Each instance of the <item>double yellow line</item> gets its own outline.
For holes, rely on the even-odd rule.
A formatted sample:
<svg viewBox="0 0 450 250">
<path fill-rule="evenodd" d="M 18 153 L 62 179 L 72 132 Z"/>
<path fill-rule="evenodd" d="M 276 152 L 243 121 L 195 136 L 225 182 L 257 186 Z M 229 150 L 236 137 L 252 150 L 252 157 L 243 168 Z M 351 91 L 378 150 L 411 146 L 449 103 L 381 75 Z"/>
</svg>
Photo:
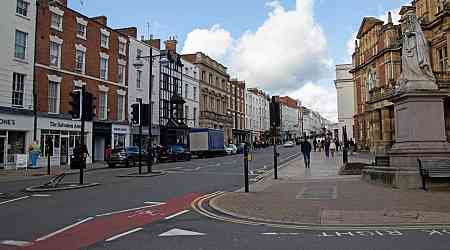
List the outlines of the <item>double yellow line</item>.
<svg viewBox="0 0 450 250">
<path fill-rule="evenodd" d="M 202 215 L 210 218 L 228 223 L 242 224 L 246 225 L 261 226 L 261 225 L 274 228 L 316 231 L 363 231 L 386 230 L 412 230 L 435 229 L 450 229 L 450 224 L 435 224 L 413 225 L 328 225 L 306 224 L 285 224 L 266 221 L 256 221 L 256 219 L 242 219 L 234 217 L 227 217 L 211 212 L 204 208 L 203 204 L 211 199 L 220 197 L 227 193 L 222 191 L 219 191 L 196 198 L 191 204 L 193 210 Z"/>
</svg>

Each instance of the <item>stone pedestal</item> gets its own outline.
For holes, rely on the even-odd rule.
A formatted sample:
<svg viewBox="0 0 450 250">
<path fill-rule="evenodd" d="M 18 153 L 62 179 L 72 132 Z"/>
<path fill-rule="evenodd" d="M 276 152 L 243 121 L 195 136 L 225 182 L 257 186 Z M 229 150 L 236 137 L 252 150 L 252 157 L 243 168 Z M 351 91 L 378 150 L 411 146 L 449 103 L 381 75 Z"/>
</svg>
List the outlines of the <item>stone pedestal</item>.
<svg viewBox="0 0 450 250">
<path fill-rule="evenodd" d="M 390 157 L 390 164 L 392 168 L 396 169 L 393 186 L 400 188 L 421 188 L 421 181 L 418 166 L 417 159 L 428 159 L 432 158 L 439 159 L 450 159 L 450 144 L 447 143 L 443 100 L 447 95 L 437 90 L 424 90 L 422 91 L 412 91 L 397 95 L 392 100 L 395 106 L 395 120 L 396 142 L 389 153 Z"/>
</svg>

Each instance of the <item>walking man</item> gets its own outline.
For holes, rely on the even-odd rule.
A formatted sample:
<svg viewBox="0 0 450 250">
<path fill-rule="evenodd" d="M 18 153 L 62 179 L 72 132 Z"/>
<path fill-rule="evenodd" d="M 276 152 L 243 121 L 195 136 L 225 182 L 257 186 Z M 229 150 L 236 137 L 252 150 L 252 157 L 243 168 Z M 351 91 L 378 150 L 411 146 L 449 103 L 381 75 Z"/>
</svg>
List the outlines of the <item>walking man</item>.
<svg viewBox="0 0 450 250">
<path fill-rule="evenodd" d="M 310 155 L 312 150 L 312 146 L 309 141 L 305 138 L 301 145 L 301 151 L 304 157 L 304 160 L 305 168 L 310 168 Z"/>
</svg>

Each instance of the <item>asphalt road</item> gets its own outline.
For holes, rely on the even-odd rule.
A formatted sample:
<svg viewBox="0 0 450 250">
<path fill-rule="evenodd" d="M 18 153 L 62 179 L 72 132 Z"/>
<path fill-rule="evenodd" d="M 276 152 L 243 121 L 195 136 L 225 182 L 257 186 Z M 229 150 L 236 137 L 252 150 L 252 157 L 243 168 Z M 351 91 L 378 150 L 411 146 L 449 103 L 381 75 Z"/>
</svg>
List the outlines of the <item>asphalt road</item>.
<svg viewBox="0 0 450 250">
<path fill-rule="evenodd" d="M 106 169 L 86 173 L 86 182 L 100 182 L 99 186 L 77 190 L 47 193 L 39 196 L 32 196 L 21 191 L 24 187 L 44 182 L 45 178 L 30 181 L 4 182 L 0 184 L 2 192 L 8 192 L 0 201 L 0 249 L 20 249 L 9 245 L 34 243 L 26 249 L 191 249 L 429 249 L 449 249 L 450 231 L 397 231 L 359 232 L 320 232 L 283 230 L 261 226 L 242 225 L 217 221 L 204 217 L 191 210 L 190 203 L 198 197 L 218 191 L 232 191 L 243 187 L 243 155 L 204 159 L 195 159 L 189 162 L 180 162 L 157 165 L 154 170 L 166 170 L 168 175 L 146 178 L 120 178 L 116 176 L 138 171 L 134 169 Z M 254 153 L 253 161 L 249 165 L 251 170 L 259 174 L 272 169 L 272 149 L 268 148 Z M 280 148 L 280 162 L 285 161 L 299 152 L 299 147 L 287 149 Z M 66 181 L 77 181 L 78 175 L 69 175 Z"/>
</svg>

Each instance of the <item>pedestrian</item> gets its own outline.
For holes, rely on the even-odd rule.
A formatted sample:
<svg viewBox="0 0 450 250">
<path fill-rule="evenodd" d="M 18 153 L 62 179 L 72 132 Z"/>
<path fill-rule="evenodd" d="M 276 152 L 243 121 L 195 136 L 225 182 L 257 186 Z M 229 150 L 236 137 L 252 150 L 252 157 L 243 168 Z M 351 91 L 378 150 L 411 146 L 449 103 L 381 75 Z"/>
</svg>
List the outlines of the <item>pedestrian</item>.
<svg viewBox="0 0 450 250">
<path fill-rule="evenodd" d="M 335 142 L 331 143 L 330 144 L 329 149 L 331 154 L 331 158 L 335 159 L 334 158 L 334 156 L 336 149 L 337 149 L 336 144 Z"/>
<path fill-rule="evenodd" d="M 108 145 L 105 151 L 106 162 L 107 161 L 109 161 L 111 159 L 112 155 L 112 149 L 110 145 Z"/>
<path fill-rule="evenodd" d="M 335 143 L 336 151 L 337 152 L 341 150 L 341 148 L 340 141 L 336 138 L 334 142 Z"/>
<path fill-rule="evenodd" d="M 324 149 L 326 158 L 329 158 L 330 154 L 330 144 L 331 144 L 329 139 L 325 139 L 324 145 Z"/>
<path fill-rule="evenodd" d="M 314 152 L 316 152 L 318 144 L 317 140 L 315 139 L 317 138 L 314 138 L 313 143 L 314 148 Z"/>
<path fill-rule="evenodd" d="M 304 160 L 305 168 L 310 168 L 310 156 L 312 149 L 312 147 L 308 140 L 305 138 L 303 142 L 301 144 L 301 151 L 304 157 Z"/>
</svg>

